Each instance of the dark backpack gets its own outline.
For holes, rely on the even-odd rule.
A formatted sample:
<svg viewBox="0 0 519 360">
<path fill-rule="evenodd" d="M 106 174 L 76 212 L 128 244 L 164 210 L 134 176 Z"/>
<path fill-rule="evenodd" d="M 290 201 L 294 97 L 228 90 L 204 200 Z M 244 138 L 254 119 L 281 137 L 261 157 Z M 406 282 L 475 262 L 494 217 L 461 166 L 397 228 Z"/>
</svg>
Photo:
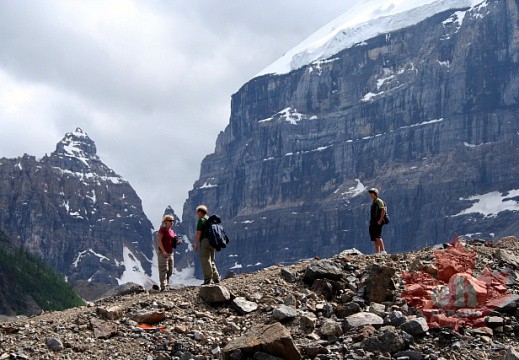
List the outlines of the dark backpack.
<svg viewBox="0 0 519 360">
<path fill-rule="evenodd" d="M 388 215 L 388 212 L 387 203 L 384 202 L 385 208 L 385 212 L 383 220 L 383 224 L 388 224 L 390 223 L 390 219 Z"/>
<path fill-rule="evenodd" d="M 216 215 L 211 215 L 207 221 L 207 234 L 210 245 L 219 252 L 222 248 L 226 248 L 229 242 L 229 238 L 227 236 L 221 223 L 221 219 Z"/>
</svg>

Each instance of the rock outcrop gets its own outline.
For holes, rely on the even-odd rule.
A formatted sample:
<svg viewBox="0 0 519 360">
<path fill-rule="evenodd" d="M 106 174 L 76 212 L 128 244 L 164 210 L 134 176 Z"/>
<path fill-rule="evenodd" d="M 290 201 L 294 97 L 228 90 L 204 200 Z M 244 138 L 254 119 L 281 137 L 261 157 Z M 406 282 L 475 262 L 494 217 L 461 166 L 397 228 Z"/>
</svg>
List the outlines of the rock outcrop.
<svg viewBox="0 0 519 360">
<path fill-rule="evenodd" d="M 152 225 L 143 212 L 141 201 L 129 183 L 103 163 L 96 153 L 95 143 L 79 128 L 69 133 L 58 143 L 54 152 L 39 159 L 28 155 L 15 159 L 0 158 L 0 226 L 15 243 L 23 245 L 31 252 L 38 255 L 67 277 L 70 283 L 84 282 L 78 289 L 86 299 L 93 292 L 84 285 L 105 284 L 112 286 L 130 281 L 141 284 L 148 283 L 153 255 L 152 244 Z"/>
<path fill-rule="evenodd" d="M 509 234 L 519 235 L 518 209 L 519 97 L 519 24 L 518 2 L 513 0 L 488 0 L 472 8 L 455 9 L 436 14 L 415 25 L 370 39 L 344 50 L 325 61 L 318 61 L 284 75 L 265 75 L 250 80 L 232 98 L 230 123 L 217 139 L 215 151 L 204 159 L 199 178 L 185 203 L 183 224 L 192 238 L 197 218 L 191 216 L 197 204 L 204 204 L 221 217 L 231 241 L 228 248 L 216 256 L 222 274 L 229 269 L 239 272 L 316 256 L 331 256 L 337 249 L 354 247 L 364 252 L 373 251 L 367 232 L 370 200 L 364 189 L 374 186 L 381 190 L 381 197 L 388 205 L 392 223 L 384 227 L 385 246 L 392 252 L 414 249 L 446 241 L 455 233 L 488 239 Z"/>
</svg>

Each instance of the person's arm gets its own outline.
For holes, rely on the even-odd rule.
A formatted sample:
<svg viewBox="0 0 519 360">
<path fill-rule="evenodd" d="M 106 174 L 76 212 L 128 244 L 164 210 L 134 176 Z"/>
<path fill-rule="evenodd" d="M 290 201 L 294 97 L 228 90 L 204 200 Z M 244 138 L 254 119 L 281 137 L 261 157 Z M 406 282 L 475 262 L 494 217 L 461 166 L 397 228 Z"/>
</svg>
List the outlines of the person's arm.
<svg viewBox="0 0 519 360">
<path fill-rule="evenodd" d="M 377 223 L 379 224 L 379 225 L 383 223 L 383 221 L 386 211 L 384 207 L 383 209 L 382 207 L 381 212 L 380 218 Z"/>
<path fill-rule="evenodd" d="M 163 234 L 159 231 L 157 239 L 158 243 L 158 246 L 160 251 L 163 255 L 164 257 L 168 257 L 168 253 L 165 250 L 162 242 Z"/>
<path fill-rule="evenodd" d="M 197 230 L 195 236 L 194 251 L 197 252 L 198 248 L 198 247 L 200 243 L 202 232 L 201 230 Z"/>
</svg>

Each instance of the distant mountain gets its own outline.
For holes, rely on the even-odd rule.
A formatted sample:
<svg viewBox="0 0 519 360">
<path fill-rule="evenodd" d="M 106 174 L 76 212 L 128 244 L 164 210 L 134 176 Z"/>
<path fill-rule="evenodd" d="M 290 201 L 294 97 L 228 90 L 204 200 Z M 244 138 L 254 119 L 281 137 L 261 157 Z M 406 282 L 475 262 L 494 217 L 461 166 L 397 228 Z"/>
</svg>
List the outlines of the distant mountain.
<svg viewBox="0 0 519 360">
<path fill-rule="evenodd" d="M 43 310 L 61 310 L 72 307 L 83 305 L 81 298 L 55 269 L 46 264 L 43 260 L 31 254 L 23 247 L 17 247 L 13 245 L 3 231 L 0 231 L 0 289 L 0 315 L 38 315 Z"/>
<path fill-rule="evenodd" d="M 227 270 L 250 271 L 277 263 L 288 263 L 317 255 L 325 258 L 341 249 L 354 247 L 368 253 L 374 249 L 367 232 L 370 202 L 365 188 L 374 186 L 380 189 L 382 198 L 388 203 L 392 223 L 384 228 L 385 243 L 390 252 L 404 251 L 447 241 L 455 232 L 466 237 L 487 239 L 508 235 L 519 235 L 519 121 L 519 3 L 513 0 L 461 1 L 447 0 L 409 0 L 391 2 L 366 0 L 313 36 L 248 82 L 232 98 L 230 123 L 217 139 L 215 151 L 203 160 L 200 175 L 184 206 L 183 224 L 193 238 L 196 220 L 191 214 L 197 204 L 205 204 L 222 218 L 231 239 L 229 247 L 216 256 L 223 275 Z"/>
<path fill-rule="evenodd" d="M 141 201 L 129 183 L 102 162 L 96 153 L 96 145 L 80 128 L 68 134 L 57 144 L 55 151 L 39 160 L 29 155 L 14 159 L 0 158 L 0 226 L 16 245 L 23 245 L 32 253 L 37 255 L 65 275 L 72 285 L 77 281 L 115 285 L 131 282 L 149 285 L 153 258 L 152 235 L 152 225 L 143 212 Z"/>
</svg>

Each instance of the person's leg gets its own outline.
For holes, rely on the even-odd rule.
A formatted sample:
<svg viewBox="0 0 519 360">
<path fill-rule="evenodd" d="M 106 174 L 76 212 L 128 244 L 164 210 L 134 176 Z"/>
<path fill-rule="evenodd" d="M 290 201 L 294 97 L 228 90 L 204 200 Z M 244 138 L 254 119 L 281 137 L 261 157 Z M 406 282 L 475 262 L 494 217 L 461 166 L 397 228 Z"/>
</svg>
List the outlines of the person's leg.
<svg viewBox="0 0 519 360">
<path fill-rule="evenodd" d="M 170 279 L 173 273 L 174 265 L 174 254 L 172 253 L 169 257 L 167 263 L 167 285 L 169 286 Z"/>
<path fill-rule="evenodd" d="M 215 249 L 211 247 L 210 260 L 211 266 L 212 280 L 215 282 L 219 282 L 220 279 L 218 271 L 215 264 L 215 259 L 216 251 Z"/>
<path fill-rule="evenodd" d="M 167 274 L 167 260 L 163 255 L 162 253 L 159 253 L 158 256 L 159 277 L 159 285 L 161 290 L 163 290 L 167 284 L 167 278 L 166 280 Z"/>
<path fill-rule="evenodd" d="M 199 254 L 201 264 L 204 276 L 204 284 L 208 284 L 211 281 L 212 277 L 211 253 L 212 248 L 209 243 L 207 239 L 202 239 L 200 243 L 200 247 Z"/>
<path fill-rule="evenodd" d="M 375 244 L 375 248 L 377 253 L 384 251 L 385 251 L 384 242 L 383 244 L 383 240 L 380 236 L 379 238 L 376 238 Z"/>
<path fill-rule="evenodd" d="M 370 224 L 369 228 L 369 232 L 370 238 L 371 240 L 374 245 L 375 249 L 375 253 L 378 253 L 379 251 L 378 246 L 376 240 L 376 230 L 375 225 L 371 224 Z"/>
</svg>

